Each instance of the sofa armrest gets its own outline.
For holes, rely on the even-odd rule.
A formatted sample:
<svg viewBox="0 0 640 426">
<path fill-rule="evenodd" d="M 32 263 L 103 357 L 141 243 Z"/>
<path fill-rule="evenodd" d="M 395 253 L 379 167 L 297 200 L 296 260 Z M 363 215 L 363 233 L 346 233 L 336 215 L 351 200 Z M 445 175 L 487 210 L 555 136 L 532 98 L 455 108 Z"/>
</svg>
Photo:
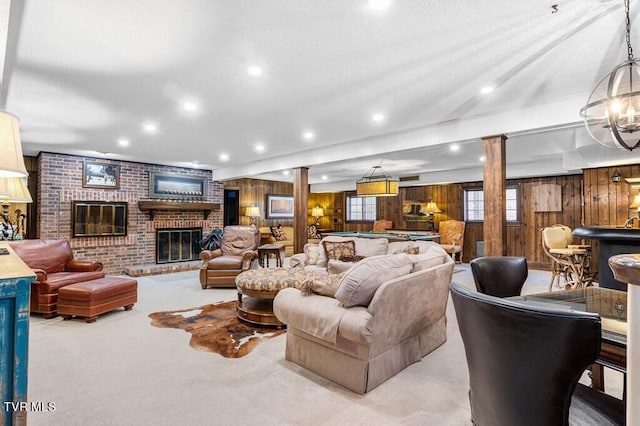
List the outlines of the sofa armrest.
<svg viewBox="0 0 640 426">
<path fill-rule="evenodd" d="M 88 261 L 71 259 L 65 266 L 65 270 L 71 272 L 82 272 L 103 271 L 103 263 L 96 261 Z"/>
<path fill-rule="evenodd" d="M 208 250 L 203 250 L 200 254 L 200 259 L 205 263 L 206 263 L 210 260 L 216 257 L 222 256 L 222 254 L 223 254 L 221 249 L 217 249 L 212 251 Z"/>
<path fill-rule="evenodd" d="M 390 345 L 403 340 L 437 321 L 445 316 L 451 278 L 454 266 L 452 262 L 443 264 L 388 281 L 377 290 L 367 309 L 373 315 L 376 340 Z"/>
<path fill-rule="evenodd" d="M 299 253 L 292 255 L 290 258 L 290 267 L 293 268 L 301 268 L 305 266 L 306 265 L 307 257 L 304 253 Z"/>
<path fill-rule="evenodd" d="M 347 309 L 341 306 L 336 299 L 315 294 L 307 296 L 303 296 L 300 290 L 292 288 L 287 288 L 278 292 L 274 300 L 273 306 L 276 317 L 288 326 L 302 331 L 324 341 L 335 344 L 337 339 L 338 330 L 341 321 Z"/>
<path fill-rule="evenodd" d="M 257 259 L 257 251 L 248 251 L 244 253 L 243 252 L 242 261 L 242 270 L 247 270 L 251 269 L 251 263 L 256 257 Z"/>
<path fill-rule="evenodd" d="M 33 269 L 34 274 L 35 272 L 36 277 L 35 281 L 40 282 L 46 282 L 47 280 L 47 274 L 43 269 L 37 269 L 39 268 Z"/>
</svg>

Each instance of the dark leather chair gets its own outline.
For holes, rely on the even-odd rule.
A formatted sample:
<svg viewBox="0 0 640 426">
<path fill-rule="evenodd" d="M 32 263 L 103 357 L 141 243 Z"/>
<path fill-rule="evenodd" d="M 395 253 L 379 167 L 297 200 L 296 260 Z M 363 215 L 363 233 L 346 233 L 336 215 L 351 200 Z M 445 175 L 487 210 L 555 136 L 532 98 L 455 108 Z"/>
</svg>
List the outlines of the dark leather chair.
<svg viewBox="0 0 640 426">
<path fill-rule="evenodd" d="M 470 263 L 472 272 L 476 287 L 479 292 L 501 298 L 508 297 L 519 296 L 523 286 L 528 276 L 528 268 L 526 258 L 522 257 L 498 256 L 489 256 L 473 259 Z"/>
<path fill-rule="evenodd" d="M 582 374 L 598 357 L 600 351 L 601 327 L 599 314 L 555 310 L 538 306 L 534 307 L 476 292 L 454 282 L 449 285 L 464 346 L 469 371 L 470 387 L 469 395 L 472 421 L 478 425 L 568 425 L 571 417 L 571 423 L 588 425 L 624 424 L 625 409 L 622 401 L 578 383 Z"/>
<path fill-rule="evenodd" d="M 260 233 L 258 228 L 254 226 L 226 226 L 223 230 L 222 240 L 220 248 L 212 251 L 204 250 L 199 254 L 202 261 L 200 269 L 200 280 L 202 288 L 205 289 L 210 286 L 229 287 L 235 287 L 235 278 L 242 272 L 248 270 L 252 267 L 253 260 L 257 258 L 257 249 L 260 244 Z"/>
</svg>

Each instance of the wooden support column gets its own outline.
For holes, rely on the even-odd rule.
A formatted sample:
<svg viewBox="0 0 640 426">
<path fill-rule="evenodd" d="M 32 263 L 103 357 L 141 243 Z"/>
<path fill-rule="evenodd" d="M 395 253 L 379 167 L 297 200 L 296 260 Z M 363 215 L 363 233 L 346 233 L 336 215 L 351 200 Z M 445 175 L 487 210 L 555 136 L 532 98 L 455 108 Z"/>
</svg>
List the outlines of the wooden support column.
<svg viewBox="0 0 640 426">
<path fill-rule="evenodd" d="M 485 256 L 503 256 L 506 251 L 506 145 L 507 137 L 503 134 L 494 136 L 482 137 L 483 147 L 485 157 L 483 179 L 484 203 L 484 224 L 483 228 L 484 250 Z"/>
<path fill-rule="evenodd" d="M 308 207 L 307 209 L 309 188 L 308 181 L 308 168 L 302 167 L 294 169 L 293 195 L 294 199 L 294 253 L 302 253 L 307 240 L 307 224 L 308 220 L 307 215 Z"/>
</svg>

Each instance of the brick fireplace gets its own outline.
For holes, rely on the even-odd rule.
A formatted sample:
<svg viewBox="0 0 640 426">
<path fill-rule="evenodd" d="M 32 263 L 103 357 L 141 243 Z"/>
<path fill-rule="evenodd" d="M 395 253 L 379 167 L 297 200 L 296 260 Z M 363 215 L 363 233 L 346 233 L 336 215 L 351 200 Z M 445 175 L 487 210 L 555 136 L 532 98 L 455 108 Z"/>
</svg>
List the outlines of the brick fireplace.
<svg viewBox="0 0 640 426">
<path fill-rule="evenodd" d="M 199 228 L 201 235 L 223 225 L 222 209 L 205 209 L 200 207 L 192 209 L 188 206 L 170 210 L 159 209 L 153 212 L 140 208 L 140 201 L 150 199 L 150 176 L 155 173 L 166 175 L 206 178 L 206 192 L 202 199 L 222 207 L 224 190 L 221 182 L 212 181 L 211 171 L 103 159 L 99 161 L 120 165 L 120 185 L 118 189 L 91 188 L 83 187 L 82 171 L 85 160 L 96 160 L 82 157 L 42 152 L 38 157 L 38 189 L 37 193 L 38 213 L 38 238 L 68 238 L 78 259 L 100 260 L 108 274 L 126 273 L 135 276 L 181 271 L 198 268 L 199 260 L 157 264 L 156 251 L 157 229 L 168 229 Z M 87 200 L 109 202 L 124 202 L 128 204 L 127 235 L 117 236 L 86 236 L 78 238 L 72 237 L 72 200 Z"/>
<path fill-rule="evenodd" d="M 156 230 L 156 263 L 160 264 L 198 260 L 200 251 L 200 242 L 202 239 L 202 227 L 197 228 L 164 228 Z"/>
</svg>

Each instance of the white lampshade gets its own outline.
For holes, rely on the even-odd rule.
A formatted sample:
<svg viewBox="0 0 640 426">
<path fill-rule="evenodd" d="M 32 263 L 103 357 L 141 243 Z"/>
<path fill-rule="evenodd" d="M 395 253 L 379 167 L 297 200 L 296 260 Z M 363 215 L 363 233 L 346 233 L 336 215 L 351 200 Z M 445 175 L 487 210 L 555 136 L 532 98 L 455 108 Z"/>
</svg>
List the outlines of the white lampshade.
<svg viewBox="0 0 640 426">
<path fill-rule="evenodd" d="M 255 206 L 251 206 L 246 208 L 246 214 L 244 214 L 248 217 L 260 217 L 260 212 L 259 207 Z"/>
<path fill-rule="evenodd" d="M 23 177 L 28 175 L 26 169 L 22 152 L 21 142 L 19 130 L 19 122 L 17 117 L 4 111 L 0 111 L 0 178 L 9 177 Z"/>
<path fill-rule="evenodd" d="M 0 178 L 0 202 L 5 203 L 32 203 L 33 201 L 25 182 L 25 179 L 21 177 L 13 177 L 11 178 Z"/>
<path fill-rule="evenodd" d="M 312 217 L 317 218 L 322 217 L 324 216 L 324 212 L 322 207 L 314 207 L 312 210 Z"/>
</svg>

